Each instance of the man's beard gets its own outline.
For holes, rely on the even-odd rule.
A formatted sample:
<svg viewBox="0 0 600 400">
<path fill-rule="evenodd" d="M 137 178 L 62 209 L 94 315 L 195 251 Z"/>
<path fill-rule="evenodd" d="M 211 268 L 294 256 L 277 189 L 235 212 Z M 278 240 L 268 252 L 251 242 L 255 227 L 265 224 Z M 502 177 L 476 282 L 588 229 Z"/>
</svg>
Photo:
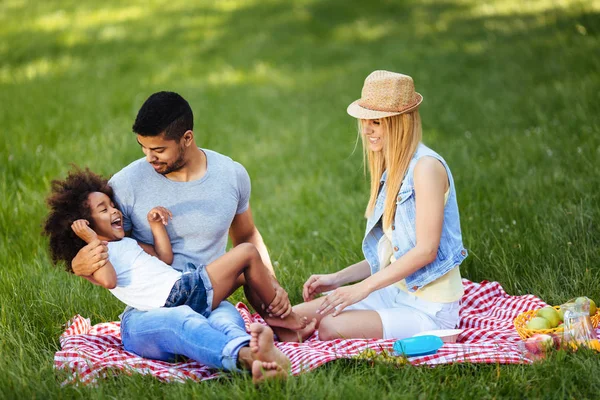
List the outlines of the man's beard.
<svg viewBox="0 0 600 400">
<path fill-rule="evenodd" d="M 184 152 L 182 151 L 178 153 L 178 157 L 174 162 L 170 163 L 157 163 L 160 165 L 160 169 L 155 169 L 156 172 L 162 175 L 166 175 L 179 170 L 185 166 Z"/>
</svg>

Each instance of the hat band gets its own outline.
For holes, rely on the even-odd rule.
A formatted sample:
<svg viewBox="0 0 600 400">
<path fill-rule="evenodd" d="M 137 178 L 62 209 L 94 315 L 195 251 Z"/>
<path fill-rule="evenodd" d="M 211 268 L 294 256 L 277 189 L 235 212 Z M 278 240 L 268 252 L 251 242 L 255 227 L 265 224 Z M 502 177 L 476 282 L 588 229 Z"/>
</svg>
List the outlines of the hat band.
<svg viewBox="0 0 600 400">
<path fill-rule="evenodd" d="M 415 95 L 415 99 L 411 104 L 407 105 L 402 109 L 398 110 L 398 109 L 391 108 L 379 107 L 376 109 L 366 105 L 364 103 L 362 100 L 358 102 L 358 105 L 362 107 L 371 111 L 392 112 L 396 112 L 401 113 L 413 107 L 419 103 L 419 97 Z"/>
</svg>

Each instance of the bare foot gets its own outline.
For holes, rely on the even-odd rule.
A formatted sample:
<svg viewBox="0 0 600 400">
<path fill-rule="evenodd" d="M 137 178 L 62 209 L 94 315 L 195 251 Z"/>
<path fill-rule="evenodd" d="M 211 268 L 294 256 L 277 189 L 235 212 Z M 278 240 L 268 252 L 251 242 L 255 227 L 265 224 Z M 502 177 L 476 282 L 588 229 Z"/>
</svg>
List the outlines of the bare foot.
<svg viewBox="0 0 600 400">
<path fill-rule="evenodd" d="M 312 335 L 316 328 L 317 321 L 314 317 L 306 326 L 305 328 L 298 330 L 292 330 L 284 328 L 280 328 L 276 327 L 274 330 L 278 337 L 281 342 L 297 342 L 301 343 L 305 340 Z"/>
<path fill-rule="evenodd" d="M 274 346 L 273 332 L 271 328 L 258 323 L 254 323 L 250 325 L 250 330 L 251 338 L 249 346 L 254 360 L 269 362 L 274 362 L 286 372 L 290 370 L 290 360 L 278 349 Z"/>
<path fill-rule="evenodd" d="M 253 384 L 257 384 L 267 379 L 279 378 L 280 379 L 287 379 L 288 374 L 284 369 L 275 362 L 270 362 L 255 360 L 252 364 L 252 370 L 251 368 Z"/>
<path fill-rule="evenodd" d="M 291 312 L 286 318 L 274 317 L 269 317 L 268 315 L 263 318 L 267 324 L 273 327 L 277 327 L 286 328 L 292 330 L 298 330 L 302 329 L 306 327 L 308 323 L 307 317 L 301 316 L 295 312 Z"/>
</svg>

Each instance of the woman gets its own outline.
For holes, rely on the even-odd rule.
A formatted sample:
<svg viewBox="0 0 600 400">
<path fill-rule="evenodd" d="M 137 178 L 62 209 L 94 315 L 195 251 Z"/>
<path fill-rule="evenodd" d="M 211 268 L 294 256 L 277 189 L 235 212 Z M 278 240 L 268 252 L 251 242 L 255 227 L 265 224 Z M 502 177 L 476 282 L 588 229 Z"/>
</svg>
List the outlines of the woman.
<svg viewBox="0 0 600 400">
<path fill-rule="evenodd" d="M 442 157 L 421 143 L 421 124 L 418 107 L 424 98 L 415 91 L 412 77 L 387 71 L 375 71 L 366 78 L 360 99 L 349 105 L 347 112 L 359 121 L 365 156 L 371 179 L 370 197 L 366 211 L 367 224 L 362 246 L 365 259 L 333 274 L 313 275 L 304 283 L 303 292 L 305 303 L 293 307 L 296 312 L 310 317 L 316 317 L 319 322 L 319 335 L 322 340 L 338 338 L 405 338 L 426 330 L 454 328 L 458 323 L 459 301 L 463 293 L 459 264 L 468 256 L 462 242 L 455 186 L 450 170 Z M 312 301 L 315 294 L 330 292 L 325 296 Z"/>
</svg>

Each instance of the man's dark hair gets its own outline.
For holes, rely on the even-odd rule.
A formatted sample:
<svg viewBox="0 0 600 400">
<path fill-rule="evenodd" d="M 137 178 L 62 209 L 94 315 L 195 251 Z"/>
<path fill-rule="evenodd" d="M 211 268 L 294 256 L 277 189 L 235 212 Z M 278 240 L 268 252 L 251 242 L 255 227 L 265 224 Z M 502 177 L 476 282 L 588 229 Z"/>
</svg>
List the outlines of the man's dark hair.
<svg viewBox="0 0 600 400">
<path fill-rule="evenodd" d="M 50 252 L 53 263 L 57 264 L 61 261 L 65 261 L 67 271 L 72 272 L 71 262 L 78 252 L 86 243 L 75 234 L 71 228 L 72 223 L 79 219 L 86 219 L 91 223 L 91 212 L 88 201 L 89 193 L 100 192 L 105 194 L 114 202 L 113 191 L 106 179 L 92 172 L 88 169 L 82 170 L 76 166 L 64 180 L 53 180 L 51 184 L 51 193 L 46 200 L 50 212 L 43 226 L 43 234 L 49 237 Z"/>
<path fill-rule="evenodd" d="M 193 130 L 193 114 L 190 106 L 186 100 L 178 94 L 173 92 L 162 91 L 153 94 L 144 102 L 137 115 L 136 119 L 132 128 L 133 132 L 142 136 L 157 136 L 164 132 L 165 138 L 168 139 L 179 141 L 185 132 L 189 130 Z"/>
</svg>

